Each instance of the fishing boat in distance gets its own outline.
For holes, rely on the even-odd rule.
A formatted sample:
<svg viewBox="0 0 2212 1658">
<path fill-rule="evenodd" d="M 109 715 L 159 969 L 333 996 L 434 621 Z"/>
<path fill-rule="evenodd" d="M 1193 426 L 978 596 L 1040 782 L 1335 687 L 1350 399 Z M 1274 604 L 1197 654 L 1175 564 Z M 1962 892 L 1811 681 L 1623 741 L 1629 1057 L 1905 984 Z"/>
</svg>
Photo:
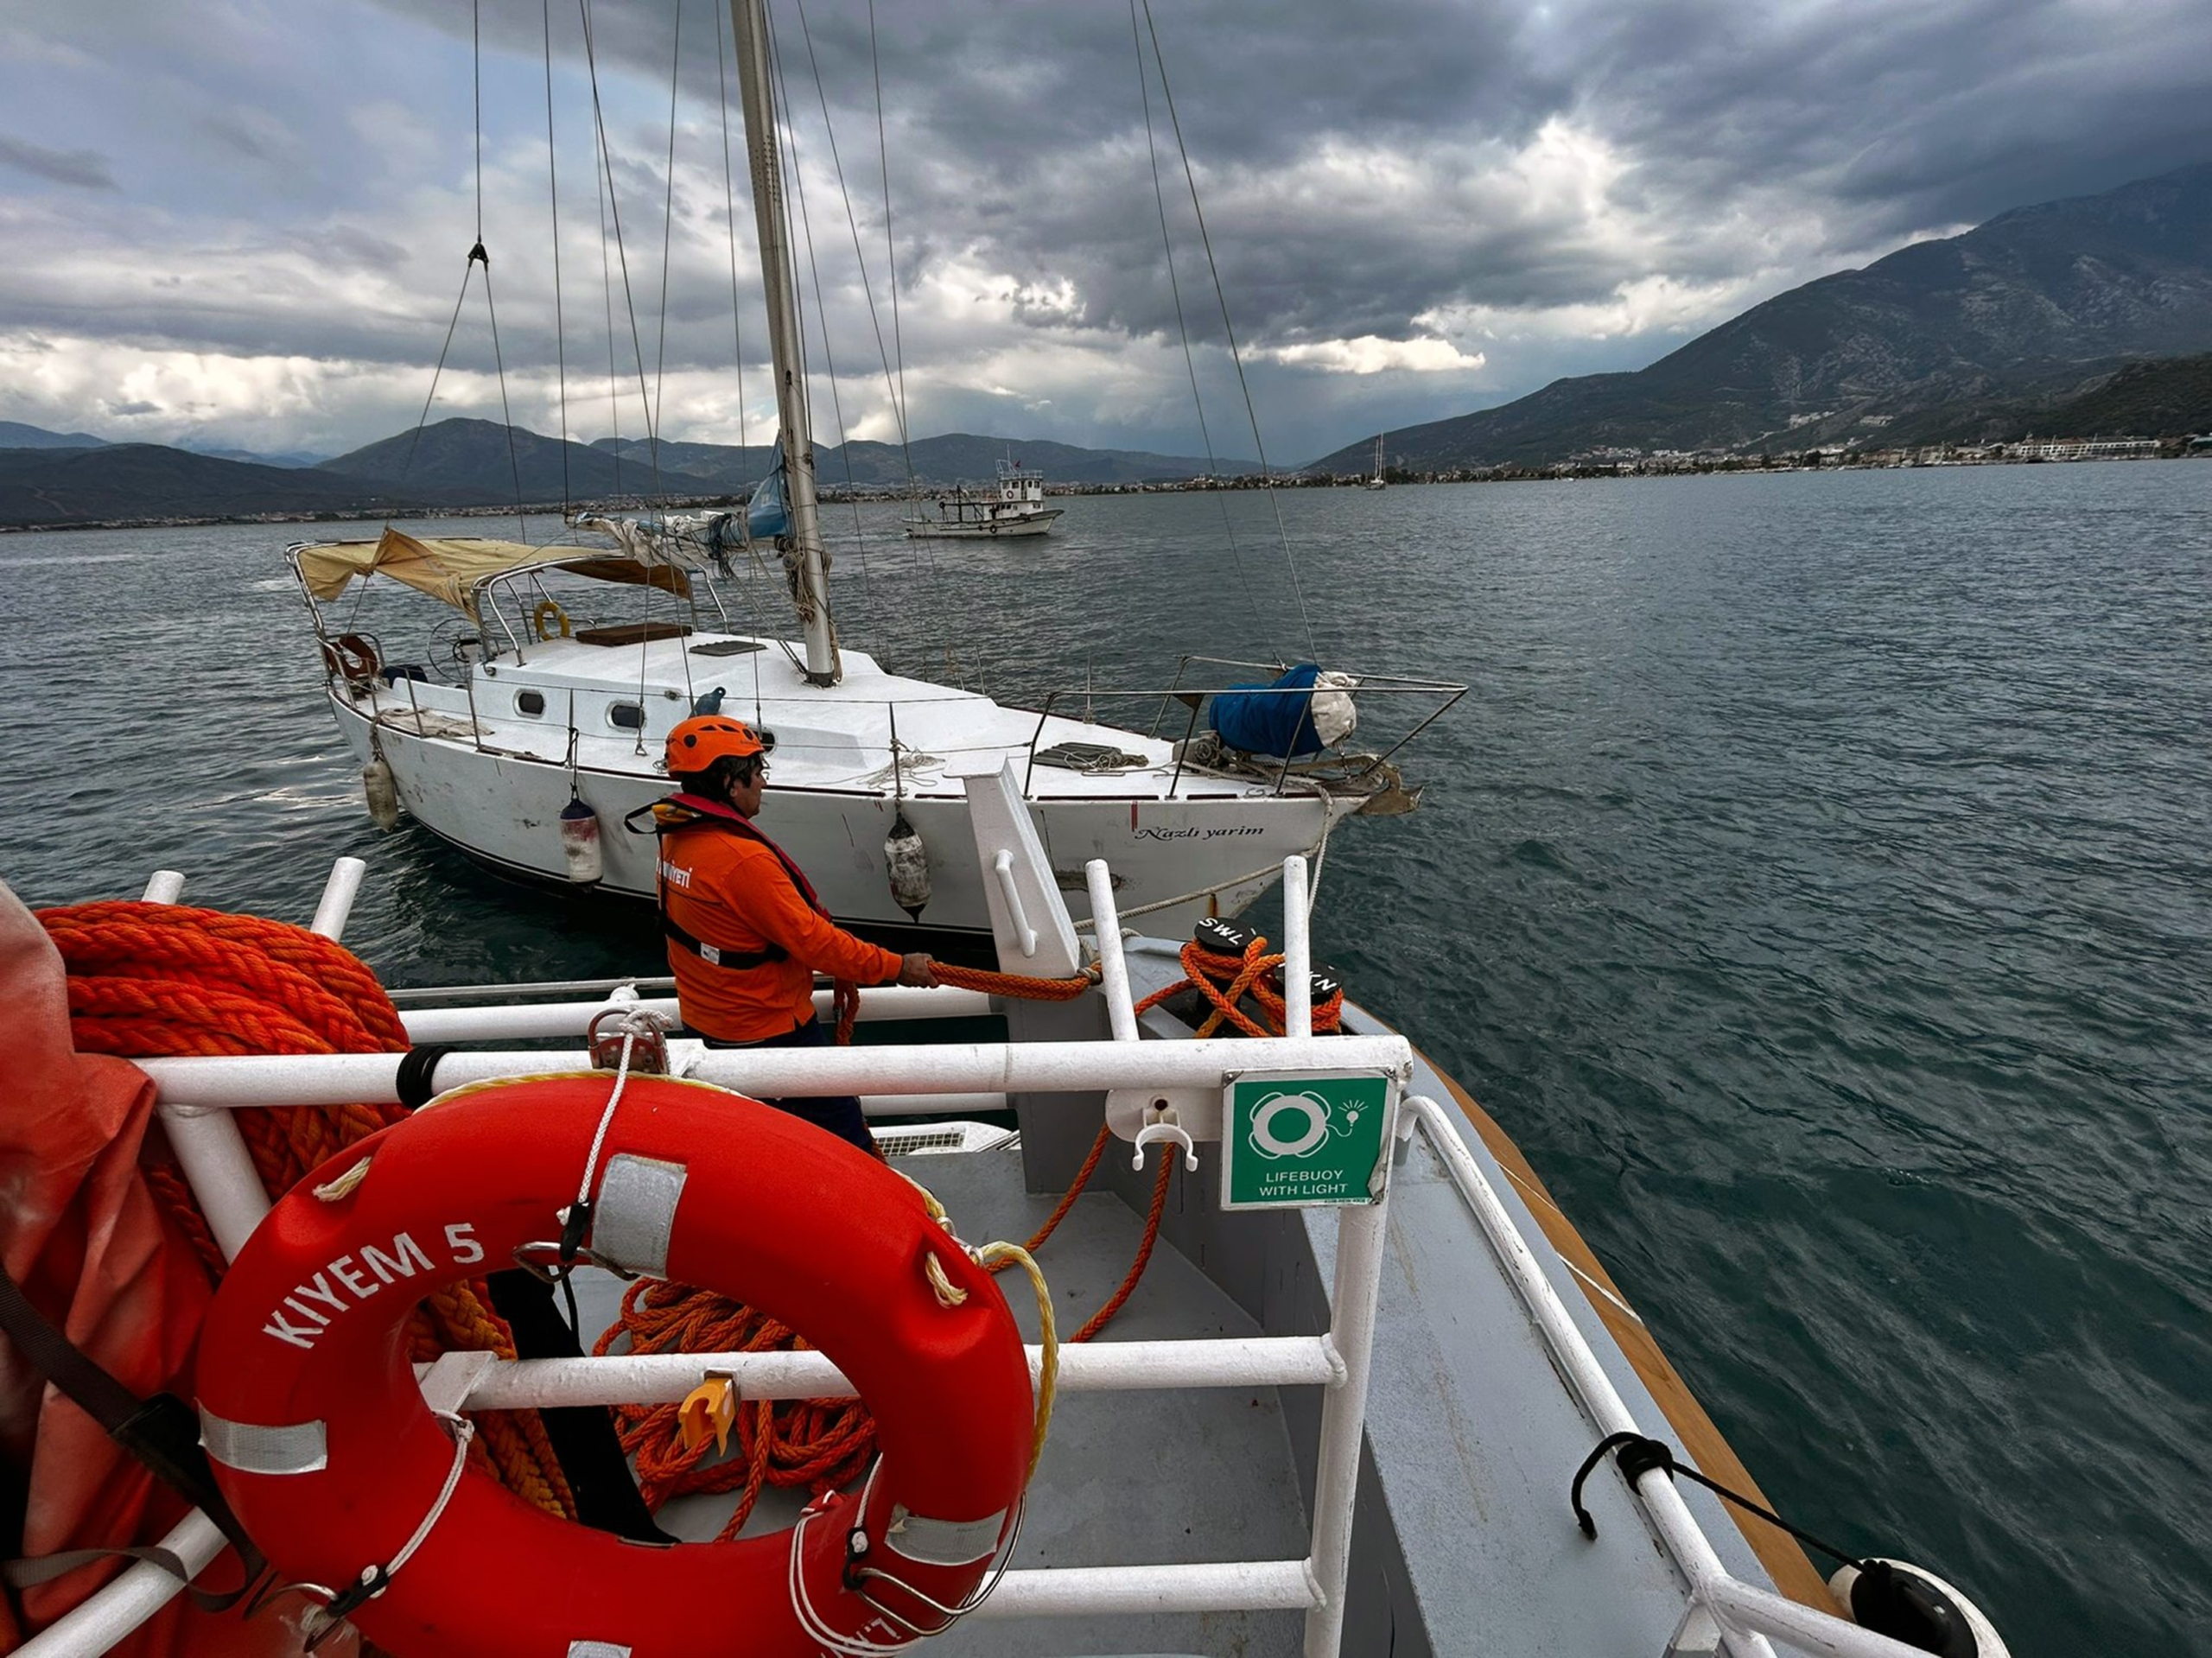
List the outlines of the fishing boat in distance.
<svg viewBox="0 0 2212 1658">
<path fill-rule="evenodd" d="M 134 1060 L 188 1185 L 221 1280 L 177 1350 L 210 1472 L 154 1552 L 36 1633 L 35 1658 L 97 1658 L 159 1615 L 190 1655 L 241 1650 L 238 1612 L 162 1611 L 236 1538 L 268 1560 L 259 1629 L 295 1644 L 360 1637 L 398 1658 L 702 1658 L 712 1653 L 856 1658 L 910 1648 L 973 1658 L 1085 1654 L 1643 1654 L 1654 1658 L 2005 1658 L 1996 1630 L 1962 1595 L 1922 1569 L 1853 1553 L 1824 1584 L 1637 1316 L 1503 1133 L 1414 1043 L 1315 965 L 1304 860 L 1286 859 L 1282 943 L 1211 921 L 1185 940 L 1124 935 L 1106 861 L 1084 871 L 1095 927 L 1077 932 L 1011 774 L 971 779 L 972 858 L 1009 876 L 992 917 L 1001 973 L 940 988 L 861 991 L 881 1041 L 826 1049 L 714 1050 L 676 1034 L 665 979 L 385 990 L 339 945 L 364 866 L 340 860 L 309 930 L 180 906 L 182 876 L 157 873 L 144 901 L 29 914 L 0 886 L 0 990 L 32 1016 L 20 1135 L 72 1118 L 69 1098 L 128 1069 L 72 1055 L 68 1007 L 133 992 L 134 1022 L 78 1021 L 79 1039 Z M 889 1166 L 759 1098 L 858 1093 Z M 444 1304 L 499 1303 L 513 1331 L 414 1345 L 409 1309 L 433 1290 Z M 333 1127 L 295 1183 L 263 1168 L 294 1142 L 261 1131 L 270 1113 Z M 641 1515 L 624 1465 L 588 1463 L 607 1408 L 652 1498 Z M 931 1038 L 980 1012 L 1005 1020 L 1006 1040 Z M 49 1462 L 33 1498 L 62 1504 L 85 1476 Z M 86 1318 L 104 1356 L 156 1334 Z"/>
<path fill-rule="evenodd" d="M 1024 467 L 1010 458 L 998 462 L 996 487 L 971 489 L 963 484 L 935 499 L 936 517 L 918 516 L 904 521 L 905 534 L 910 538 L 983 539 L 1041 536 L 1048 532 L 1064 510 L 1045 505 L 1042 472 Z"/>
<path fill-rule="evenodd" d="M 654 838 L 613 829 L 668 789 L 662 756 L 667 731 L 694 712 L 727 711 L 761 727 L 774 775 L 763 823 L 811 873 L 830 913 L 848 925 L 983 934 L 995 875 L 936 849 L 967 844 L 963 778 L 1013 765 L 1063 888 L 1080 893 L 1087 861 L 1107 857 L 1122 882 L 1122 905 L 1174 929 L 1206 915 L 1236 915 L 1274 883 L 1286 854 L 1320 859 L 1343 818 L 1412 810 L 1421 790 L 1402 786 L 1392 755 L 1465 692 L 1457 683 L 1345 664 L 1224 664 L 1186 656 L 1166 683 L 1123 689 L 1070 684 L 1033 709 L 1006 706 L 977 691 L 903 675 L 840 643 L 831 614 L 791 233 L 763 8 L 738 5 L 737 65 L 780 424 L 777 463 L 741 511 L 644 517 L 579 512 L 569 528 L 588 541 L 558 546 L 385 531 L 377 540 L 297 544 L 289 550 L 321 653 L 328 708 L 361 767 L 371 812 L 387 828 L 404 812 L 442 839 L 505 873 L 643 899 L 656 893 Z M 742 558 L 788 593 L 803 640 L 732 625 L 718 584 Z M 374 608 L 395 587 L 447 607 L 434 624 Z M 999 489 L 1012 511 L 1041 502 L 1041 485 L 1008 461 Z M 1377 747 L 1351 748 L 1363 710 L 1386 734 Z"/>
</svg>

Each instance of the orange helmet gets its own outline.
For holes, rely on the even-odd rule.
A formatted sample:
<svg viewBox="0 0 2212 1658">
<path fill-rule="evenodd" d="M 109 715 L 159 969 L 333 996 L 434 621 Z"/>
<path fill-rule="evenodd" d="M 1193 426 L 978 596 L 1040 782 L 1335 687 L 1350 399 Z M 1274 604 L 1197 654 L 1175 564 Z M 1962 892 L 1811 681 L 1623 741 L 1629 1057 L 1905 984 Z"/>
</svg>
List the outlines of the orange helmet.
<svg viewBox="0 0 2212 1658">
<path fill-rule="evenodd" d="M 765 754 L 767 747 L 750 726 L 723 715 L 689 717 L 671 729 L 666 744 L 666 768 L 671 773 L 703 772 L 721 757 L 746 759 Z"/>
</svg>

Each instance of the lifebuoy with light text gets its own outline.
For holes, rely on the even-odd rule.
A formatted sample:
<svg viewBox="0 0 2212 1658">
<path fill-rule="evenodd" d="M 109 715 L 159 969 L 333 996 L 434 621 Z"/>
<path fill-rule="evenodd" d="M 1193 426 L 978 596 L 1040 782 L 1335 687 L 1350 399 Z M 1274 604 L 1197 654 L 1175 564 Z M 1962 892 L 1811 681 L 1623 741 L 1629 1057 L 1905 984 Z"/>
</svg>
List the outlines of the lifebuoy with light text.
<svg viewBox="0 0 2212 1658">
<path fill-rule="evenodd" d="M 488 1084 L 449 1096 L 350 1147 L 281 1198 L 226 1275 L 202 1333 L 197 1387 L 205 1442 L 222 1490 L 284 1579 L 334 1591 L 385 1578 L 351 1616 L 370 1640 L 406 1658 L 626 1652 L 633 1658 L 680 1658 L 735 1651 L 779 1658 L 891 1649 L 936 1628 L 981 1585 L 1014 1523 L 1030 1464 L 1033 1416 L 1029 1369 L 1017 1328 L 991 1277 L 930 1214 L 920 1191 L 882 1163 L 799 1119 L 720 1089 L 659 1077 L 628 1076 L 593 1166 L 589 1257 L 619 1269 L 716 1290 L 799 1331 L 840 1368 L 875 1415 L 880 1456 L 858 1494 L 830 1496 L 785 1532 L 734 1541 L 657 1547 L 627 1541 L 537 1509 L 463 1461 L 455 1430 L 427 1406 L 406 1350 L 408 1312 L 440 1286 L 546 1255 L 581 1180 L 616 1079 L 603 1072 Z M 931 1288 L 932 1260 L 955 1293 Z"/>
</svg>

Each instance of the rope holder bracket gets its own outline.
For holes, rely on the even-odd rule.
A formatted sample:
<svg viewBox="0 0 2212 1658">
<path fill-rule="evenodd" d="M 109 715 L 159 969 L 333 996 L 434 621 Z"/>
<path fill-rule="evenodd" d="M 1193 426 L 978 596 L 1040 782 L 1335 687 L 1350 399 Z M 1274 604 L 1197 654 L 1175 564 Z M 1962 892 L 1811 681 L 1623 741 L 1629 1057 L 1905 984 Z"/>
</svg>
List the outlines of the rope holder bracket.
<svg viewBox="0 0 2212 1658">
<path fill-rule="evenodd" d="M 1153 1100 L 1146 1108 L 1146 1121 L 1135 1135 L 1133 1149 L 1133 1168 L 1141 1171 L 1145 1167 L 1145 1153 L 1147 1145 L 1160 1144 L 1180 1147 L 1186 1172 L 1195 1172 L 1199 1166 L 1192 1135 L 1180 1123 L 1178 1108 L 1163 1096 Z"/>
<path fill-rule="evenodd" d="M 1144 1168 L 1143 1147 L 1163 1140 L 1180 1145 L 1189 1160 L 1194 1141 L 1217 1140 L 1222 1134 L 1223 1102 L 1219 1090 L 1190 1088 L 1113 1089 L 1107 1092 L 1105 1115 L 1108 1126 L 1117 1138 L 1133 1144 L 1137 1151 L 1136 1168 Z"/>
<path fill-rule="evenodd" d="M 662 1076 L 671 1074 L 668 1034 L 677 1028 L 677 1021 L 664 1013 L 641 1007 L 609 1007 L 594 1015 L 588 1026 L 587 1040 L 593 1070 Z M 603 1032 L 601 1027 L 611 1020 L 613 1025 Z"/>
</svg>

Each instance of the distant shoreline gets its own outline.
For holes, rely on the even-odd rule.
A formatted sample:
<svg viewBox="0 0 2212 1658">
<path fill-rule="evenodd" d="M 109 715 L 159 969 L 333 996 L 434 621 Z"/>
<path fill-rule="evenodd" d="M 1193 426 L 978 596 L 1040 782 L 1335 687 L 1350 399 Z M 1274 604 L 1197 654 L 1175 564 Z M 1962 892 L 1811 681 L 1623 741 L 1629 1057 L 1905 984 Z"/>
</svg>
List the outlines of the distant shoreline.
<svg viewBox="0 0 2212 1658">
<path fill-rule="evenodd" d="M 1929 460 L 1850 455 L 1823 461 L 1764 457 L 1690 458 L 1656 457 L 1552 463 L 1542 467 L 1507 466 L 1391 476 L 1390 487 L 1816 472 L 1836 473 L 1980 467 L 2104 464 L 2212 459 L 2212 441 L 2152 453 L 2069 455 L 1961 455 Z M 516 505 L 424 506 L 403 511 L 284 513 L 123 518 L 63 523 L 0 524 L 0 535 L 220 526 L 385 524 L 435 518 L 563 518 L 578 505 L 543 502 Z M 1265 486 L 1256 475 L 1142 483 L 1049 486 L 1045 492 L 1053 496 L 1097 496 L 1258 490 Z M 741 510 L 743 497 L 705 496 L 617 504 L 593 501 L 591 511 L 649 512 L 678 510 Z M 1278 489 L 1361 489 L 1367 482 L 1362 475 L 1286 476 L 1273 480 Z M 819 498 L 824 505 L 906 501 L 904 494 L 824 488 Z"/>
</svg>

